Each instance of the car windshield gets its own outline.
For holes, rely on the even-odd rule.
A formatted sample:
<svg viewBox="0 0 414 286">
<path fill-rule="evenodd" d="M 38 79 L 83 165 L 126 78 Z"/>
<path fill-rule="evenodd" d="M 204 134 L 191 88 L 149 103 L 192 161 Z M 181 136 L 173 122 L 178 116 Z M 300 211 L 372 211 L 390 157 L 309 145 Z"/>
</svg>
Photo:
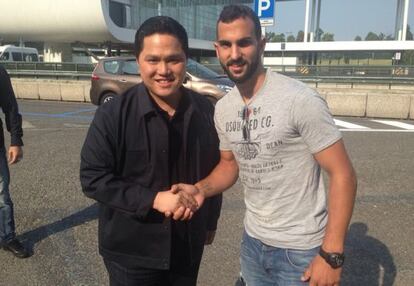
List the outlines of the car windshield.
<svg viewBox="0 0 414 286">
<path fill-rule="evenodd" d="M 207 79 L 212 79 L 220 77 L 220 75 L 212 70 L 197 62 L 191 59 L 188 59 L 187 66 L 187 72 L 197 77 Z"/>
<path fill-rule="evenodd" d="M 189 73 L 194 76 L 205 79 L 212 79 L 220 77 L 220 75 L 214 71 L 195 61 L 191 59 L 188 59 L 186 68 L 188 73 Z M 138 70 L 137 62 L 134 60 L 129 60 L 124 63 L 124 64 L 122 69 L 123 73 L 136 75 Z"/>
</svg>

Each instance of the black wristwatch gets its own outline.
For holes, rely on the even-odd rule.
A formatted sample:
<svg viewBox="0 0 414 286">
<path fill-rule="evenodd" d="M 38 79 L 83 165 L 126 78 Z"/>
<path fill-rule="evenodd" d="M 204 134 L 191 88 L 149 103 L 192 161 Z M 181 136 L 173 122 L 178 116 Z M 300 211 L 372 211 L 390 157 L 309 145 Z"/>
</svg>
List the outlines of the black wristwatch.
<svg viewBox="0 0 414 286">
<path fill-rule="evenodd" d="M 345 257 L 343 253 L 338 253 L 332 252 L 334 253 L 327 252 L 320 248 L 319 253 L 319 254 L 332 268 L 336 269 L 342 267 L 342 266 L 344 263 Z"/>
</svg>

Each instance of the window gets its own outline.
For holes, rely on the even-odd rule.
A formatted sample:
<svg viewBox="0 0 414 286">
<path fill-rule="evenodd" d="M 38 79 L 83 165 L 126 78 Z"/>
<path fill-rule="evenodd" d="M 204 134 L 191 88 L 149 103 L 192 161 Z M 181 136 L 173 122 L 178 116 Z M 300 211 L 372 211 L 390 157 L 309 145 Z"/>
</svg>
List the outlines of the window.
<svg viewBox="0 0 414 286">
<path fill-rule="evenodd" d="M 219 75 L 215 72 L 204 66 L 193 60 L 189 59 L 188 58 L 187 67 L 186 65 L 187 70 L 190 74 L 200 78 L 211 79 L 219 77 Z"/>
<path fill-rule="evenodd" d="M 126 13 L 127 15 L 127 10 L 125 4 L 120 3 L 112 1 L 110 1 L 109 4 L 109 11 L 110 17 L 115 24 L 120 27 L 126 27 L 127 23 L 127 18 Z"/>
<path fill-rule="evenodd" d="M 104 68 L 105 72 L 112 74 L 118 74 L 120 66 L 120 63 L 117 61 L 106 61 L 108 62 L 104 62 Z"/>
<path fill-rule="evenodd" d="M 10 56 L 9 52 L 5 52 L 1 55 L 0 60 L 1 61 L 8 61 L 10 57 Z"/>
<path fill-rule="evenodd" d="M 31 53 L 25 53 L 23 54 L 24 56 L 24 61 L 29 62 L 34 62 L 38 61 L 38 57 L 37 54 Z"/>
<path fill-rule="evenodd" d="M 13 61 L 23 61 L 22 54 L 23 53 L 16 52 L 12 52 Z"/>
<path fill-rule="evenodd" d="M 122 72 L 123 74 L 132 75 L 138 75 L 139 73 L 139 69 L 136 61 L 132 60 L 130 61 L 125 61 L 123 66 L 122 68 Z"/>
</svg>

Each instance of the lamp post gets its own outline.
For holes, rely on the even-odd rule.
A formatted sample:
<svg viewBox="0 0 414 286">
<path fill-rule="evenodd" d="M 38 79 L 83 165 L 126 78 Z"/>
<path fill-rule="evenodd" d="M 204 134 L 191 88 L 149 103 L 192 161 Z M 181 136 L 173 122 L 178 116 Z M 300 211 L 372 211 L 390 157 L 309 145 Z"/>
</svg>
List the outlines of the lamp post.
<svg viewBox="0 0 414 286">
<path fill-rule="evenodd" d="M 291 32 L 284 32 L 283 34 L 285 35 L 284 42 L 281 43 L 282 59 L 282 68 L 284 72 L 284 52 L 286 48 L 286 46 L 288 35 L 290 35 L 293 33 Z"/>
</svg>

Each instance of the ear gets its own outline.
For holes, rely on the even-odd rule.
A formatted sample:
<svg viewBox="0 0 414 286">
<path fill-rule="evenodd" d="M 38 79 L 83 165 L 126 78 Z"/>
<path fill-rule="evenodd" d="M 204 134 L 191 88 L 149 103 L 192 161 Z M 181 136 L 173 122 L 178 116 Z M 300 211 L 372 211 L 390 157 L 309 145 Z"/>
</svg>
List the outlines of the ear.
<svg viewBox="0 0 414 286">
<path fill-rule="evenodd" d="M 216 56 L 219 57 L 219 50 L 218 52 L 219 44 L 216 42 L 214 42 L 214 47 L 216 52 Z"/>
</svg>

